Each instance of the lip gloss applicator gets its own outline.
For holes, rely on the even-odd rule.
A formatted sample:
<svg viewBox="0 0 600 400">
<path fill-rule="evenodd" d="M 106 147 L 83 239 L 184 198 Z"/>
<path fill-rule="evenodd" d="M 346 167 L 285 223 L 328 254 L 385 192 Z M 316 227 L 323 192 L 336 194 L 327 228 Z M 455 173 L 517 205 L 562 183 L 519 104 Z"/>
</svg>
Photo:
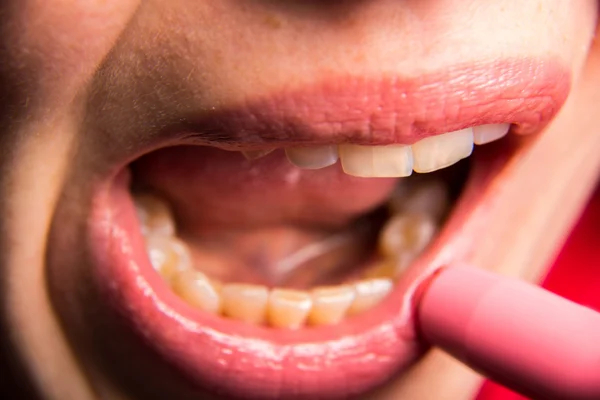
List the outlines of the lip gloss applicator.
<svg viewBox="0 0 600 400">
<path fill-rule="evenodd" d="M 440 269 L 421 285 L 416 301 L 416 317 L 417 330 L 425 342 L 442 349 L 470 367 L 497 382 L 534 399 L 558 399 L 581 400 L 600 399 L 600 313 L 528 283 L 494 274 L 480 269 L 458 266 Z"/>
</svg>

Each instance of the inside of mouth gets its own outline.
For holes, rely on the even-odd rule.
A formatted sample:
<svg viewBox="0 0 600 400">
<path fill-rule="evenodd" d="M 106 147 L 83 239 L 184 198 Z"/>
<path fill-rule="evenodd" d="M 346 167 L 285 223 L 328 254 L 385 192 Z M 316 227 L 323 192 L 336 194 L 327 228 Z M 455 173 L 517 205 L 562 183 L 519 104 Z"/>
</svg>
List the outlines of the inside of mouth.
<svg viewBox="0 0 600 400">
<path fill-rule="evenodd" d="M 131 189 L 150 265 L 182 300 L 198 310 L 247 323 L 286 329 L 335 324 L 376 307 L 393 288 L 396 281 L 409 266 L 434 240 L 466 182 L 469 166 L 469 158 L 428 174 L 415 174 L 397 180 L 391 194 L 376 206 L 340 225 L 294 223 L 253 225 L 237 229 L 234 220 L 226 230 L 187 230 L 182 216 L 163 194 L 136 179 L 136 172 L 143 168 L 133 164 L 133 181 Z M 281 150 L 262 154 L 262 158 L 277 157 Z M 241 197 L 238 201 L 240 209 L 248 206 Z M 211 152 L 226 152 L 218 149 L 207 148 Z M 339 163 L 326 168 L 341 168 Z"/>
</svg>

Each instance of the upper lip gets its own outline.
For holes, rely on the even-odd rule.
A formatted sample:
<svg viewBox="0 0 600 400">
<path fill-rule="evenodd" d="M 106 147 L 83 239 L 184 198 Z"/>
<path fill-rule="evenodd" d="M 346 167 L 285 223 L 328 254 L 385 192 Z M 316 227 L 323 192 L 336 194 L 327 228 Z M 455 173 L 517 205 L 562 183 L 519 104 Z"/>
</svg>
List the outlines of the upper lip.
<svg viewBox="0 0 600 400">
<path fill-rule="evenodd" d="M 413 289 L 426 273 L 436 267 L 433 256 L 418 261 L 384 303 L 375 311 L 338 326 L 296 332 L 274 333 L 264 328 L 247 326 L 194 312 L 180 305 L 180 301 L 162 285 L 157 275 L 151 274 L 141 239 L 137 233 L 133 208 L 127 196 L 127 181 L 122 174 L 100 188 L 92 213 L 90 231 L 96 267 L 93 272 L 96 283 L 107 299 L 166 360 L 197 382 L 214 386 L 230 394 L 257 397 L 279 396 L 287 398 L 342 397 L 371 388 L 411 363 L 422 349 L 415 340 L 409 305 Z M 509 60 L 457 67 L 415 79 L 386 78 L 378 79 L 339 79 L 307 89 L 293 91 L 250 102 L 242 107 L 203 112 L 199 117 L 185 118 L 177 124 L 186 144 L 194 142 L 226 148 L 242 148 L 347 142 L 370 144 L 413 143 L 423 137 L 483 124 L 512 122 L 524 131 L 537 129 L 552 118 L 563 104 L 569 89 L 564 70 L 554 63 L 529 60 Z M 439 242 L 434 252 L 445 247 Z"/>
<path fill-rule="evenodd" d="M 387 77 L 340 77 L 299 89 L 288 88 L 277 93 L 232 106 L 206 109 L 191 117 L 185 116 L 180 119 L 179 127 L 187 137 L 204 144 L 225 148 L 330 144 L 346 142 L 368 145 L 411 144 L 424 137 L 484 124 L 512 123 L 517 132 L 528 133 L 538 130 L 553 118 L 565 100 L 571 86 L 568 73 L 555 62 L 529 59 L 511 59 L 454 66 L 445 70 L 423 75 L 417 78 Z"/>
</svg>

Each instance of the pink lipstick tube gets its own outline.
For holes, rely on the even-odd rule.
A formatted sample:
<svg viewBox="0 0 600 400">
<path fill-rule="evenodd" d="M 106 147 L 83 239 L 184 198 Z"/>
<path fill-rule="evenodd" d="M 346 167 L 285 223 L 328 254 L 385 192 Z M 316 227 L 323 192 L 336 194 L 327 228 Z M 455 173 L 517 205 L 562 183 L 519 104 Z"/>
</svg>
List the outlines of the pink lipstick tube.
<svg viewBox="0 0 600 400">
<path fill-rule="evenodd" d="M 600 399 L 600 313 L 572 302 L 536 286 L 514 279 L 502 277 L 479 269 L 464 267 L 453 267 L 440 270 L 425 286 L 417 306 L 417 322 L 421 335 L 428 343 L 441 348 L 482 374 L 516 391 L 536 399 Z"/>
</svg>

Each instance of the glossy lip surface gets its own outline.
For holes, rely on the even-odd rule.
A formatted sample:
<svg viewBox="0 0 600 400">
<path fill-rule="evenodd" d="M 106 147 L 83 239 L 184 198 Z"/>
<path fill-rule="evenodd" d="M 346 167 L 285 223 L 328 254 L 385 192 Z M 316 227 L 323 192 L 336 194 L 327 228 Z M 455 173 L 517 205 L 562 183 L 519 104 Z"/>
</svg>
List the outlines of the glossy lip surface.
<svg viewBox="0 0 600 400">
<path fill-rule="evenodd" d="M 463 196 L 436 243 L 399 281 L 393 293 L 377 309 L 336 326 L 289 332 L 251 326 L 197 312 L 177 298 L 153 271 L 147 259 L 128 188 L 128 175 L 124 173 L 97 190 L 90 220 L 90 243 L 96 262 L 92 272 L 96 285 L 108 304 L 120 314 L 140 337 L 169 363 L 201 387 L 211 387 L 227 395 L 257 398 L 336 398 L 364 392 L 384 382 L 412 363 L 423 350 L 413 331 L 411 301 L 415 286 L 432 271 L 444 263 L 461 259 L 476 240 L 478 229 L 464 229 L 473 225 L 472 210 L 486 199 L 483 189 L 498 174 L 513 148 L 488 153 L 484 167 L 478 163 Z M 444 132 L 465 126 L 510 120 L 529 130 L 544 124 L 558 111 L 569 90 L 568 80 L 564 86 L 554 85 L 564 73 L 550 63 L 533 64 L 523 62 L 518 84 L 505 82 L 507 69 L 494 69 L 460 86 L 448 86 L 436 81 L 419 80 L 414 91 L 405 93 L 407 97 L 416 96 L 423 88 L 432 87 L 439 93 L 445 90 L 459 91 L 456 99 L 474 94 L 483 98 L 483 103 L 464 109 L 447 106 L 433 124 L 415 124 L 418 109 L 411 116 L 410 129 L 387 129 L 388 135 L 377 130 L 368 131 L 370 142 L 413 141 L 421 135 Z M 244 138 L 229 138 L 222 143 L 241 145 L 290 140 L 284 128 L 282 137 L 266 139 L 248 127 L 242 131 Z M 316 135 L 299 132 L 299 136 L 313 143 L 325 140 L 340 141 L 342 136 L 316 129 Z M 345 139 L 363 143 L 365 132 L 338 131 L 351 133 Z M 378 88 L 400 96 L 395 81 Z M 490 80 L 497 83 L 490 96 L 483 96 Z M 387 120 L 388 126 L 400 127 L 403 122 Z M 348 100 L 348 92 L 344 92 L 339 101 Z M 333 113 L 330 118 L 346 119 L 347 115 L 337 116 Z M 229 133 L 236 128 L 234 124 L 226 126 Z M 462 69 L 458 79 L 468 75 Z M 267 106 L 261 116 L 270 115 Z M 305 93 L 305 105 L 311 100 Z M 423 119 L 431 113 L 423 112 Z M 441 107 L 442 103 L 429 103 Z M 424 104 L 417 101 L 414 107 Z"/>
<path fill-rule="evenodd" d="M 249 325 L 199 312 L 181 301 L 164 283 L 149 264 L 128 189 L 127 177 L 124 173 L 118 178 L 119 182 L 96 199 L 92 219 L 92 245 L 96 250 L 98 268 L 94 271 L 97 284 L 105 298 L 130 323 L 132 327 L 168 361 L 172 363 L 202 387 L 216 387 L 230 395 L 254 398 L 308 398 L 312 396 L 338 397 L 363 391 L 385 380 L 417 356 L 420 349 L 415 345 L 410 310 L 406 308 L 405 291 L 396 291 L 383 307 L 335 326 L 294 331 L 278 330 Z"/>
</svg>

